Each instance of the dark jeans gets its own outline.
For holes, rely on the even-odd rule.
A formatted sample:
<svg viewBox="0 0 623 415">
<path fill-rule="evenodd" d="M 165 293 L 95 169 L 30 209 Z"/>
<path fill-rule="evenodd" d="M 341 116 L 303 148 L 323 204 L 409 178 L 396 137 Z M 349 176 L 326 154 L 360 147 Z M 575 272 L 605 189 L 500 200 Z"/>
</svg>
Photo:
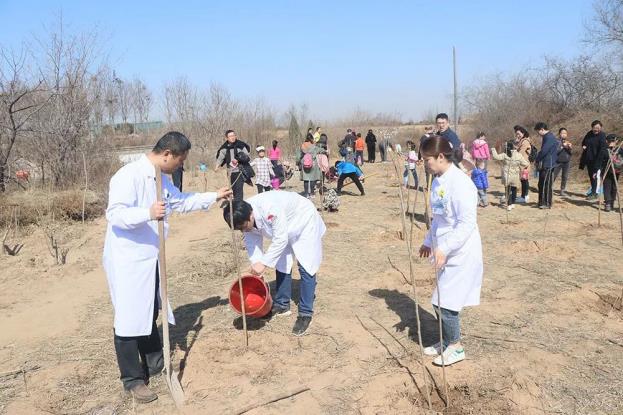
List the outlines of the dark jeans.
<svg viewBox="0 0 623 415">
<path fill-rule="evenodd" d="M 310 196 L 315 194 L 315 189 L 316 181 L 304 181 L 304 195 L 306 196 Z"/>
<path fill-rule="evenodd" d="M 543 169 L 539 170 L 539 180 L 538 184 L 539 196 L 538 205 L 543 206 L 552 207 L 553 183 L 553 168 L 551 169 Z"/>
<path fill-rule="evenodd" d="M 587 168 L 591 185 L 591 194 L 596 195 L 597 195 L 597 178 L 593 176 L 596 175 L 598 169 L 594 169 L 593 167 L 589 166 L 587 166 Z"/>
<path fill-rule="evenodd" d="M 150 376 L 160 373 L 163 369 L 164 365 L 162 345 L 156 322 L 158 315 L 158 298 L 159 282 L 158 267 L 156 267 L 156 272 L 155 297 L 152 330 L 150 335 L 130 337 L 125 337 L 114 335 L 114 343 L 118 364 L 120 371 L 120 378 L 123 384 L 125 390 L 129 390 L 138 384 L 145 384 L 145 380 Z M 166 316 L 162 324 L 167 324 Z"/>
<path fill-rule="evenodd" d="M 369 146 L 367 147 L 368 157 L 368 162 L 374 163 L 375 161 L 375 147 L 373 146 Z"/>
<path fill-rule="evenodd" d="M 612 173 L 610 169 L 606 175 L 605 175 L 603 183 L 603 192 L 604 200 L 605 204 L 612 206 L 617 197 L 617 189 L 615 181 L 619 179 L 619 174 L 616 175 L 616 179 Z"/>
<path fill-rule="evenodd" d="M 517 187 L 515 186 L 508 186 L 507 189 L 508 200 L 507 201 L 508 205 L 512 205 L 516 203 L 517 191 Z"/>
<path fill-rule="evenodd" d="M 355 184 L 362 195 L 364 194 L 364 190 L 363 186 L 358 177 L 356 173 L 352 172 L 354 173 L 343 174 L 339 176 L 337 184 L 337 192 L 340 193 L 343 186 L 344 180 L 347 178 L 351 178 L 351 179 Z"/>
<path fill-rule="evenodd" d="M 433 306 L 438 318 L 442 317 L 441 318 L 442 324 L 442 335 L 444 344 L 443 346 L 444 348 L 451 344 L 459 343 L 461 337 L 459 312 Z"/>
<path fill-rule="evenodd" d="M 561 181 L 561 192 L 566 190 L 566 188 L 569 172 L 569 168 L 570 164 L 569 162 L 565 162 L 563 163 L 558 163 L 554 170 L 554 176 L 553 181 L 554 183 L 557 179 L 559 174 L 562 172 Z"/>
<path fill-rule="evenodd" d="M 243 201 L 244 186 L 245 182 L 244 181 L 244 177 L 238 177 L 242 175 L 240 172 L 232 172 L 230 176 L 230 182 L 232 185 L 233 196 L 233 200 Z"/>
<path fill-rule="evenodd" d="M 299 262 L 298 267 L 300 275 L 300 297 L 298 309 L 298 314 L 302 316 L 313 316 L 313 305 L 315 298 L 315 290 L 317 283 L 315 275 L 310 275 Z M 273 298 L 275 304 L 282 308 L 289 309 L 292 292 L 292 278 L 291 273 L 283 273 L 276 270 L 276 292 Z"/>
<path fill-rule="evenodd" d="M 410 171 L 414 179 L 414 187 L 417 191 L 419 183 L 418 179 L 417 170 L 418 169 L 413 169 L 405 168 L 404 172 L 403 173 L 403 182 L 405 187 L 408 187 L 408 179 L 409 173 Z"/>
<path fill-rule="evenodd" d="M 262 193 L 265 191 L 269 191 L 273 188 L 270 186 L 265 186 L 256 183 L 256 186 L 258 194 L 261 193 Z"/>
<path fill-rule="evenodd" d="M 525 199 L 526 195 L 527 197 L 529 193 L 529 180 L 527 179 L 521 179 L 521 197 Z"/>
</svg>

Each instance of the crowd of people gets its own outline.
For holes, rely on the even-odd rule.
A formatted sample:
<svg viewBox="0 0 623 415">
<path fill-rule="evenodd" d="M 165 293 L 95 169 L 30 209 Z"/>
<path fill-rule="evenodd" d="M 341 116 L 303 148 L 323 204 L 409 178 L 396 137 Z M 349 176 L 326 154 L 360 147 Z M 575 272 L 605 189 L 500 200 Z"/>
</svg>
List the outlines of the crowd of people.
<svg viewBox="0 0 623 415">
<path fill-rule="evenodd" d="M 567 197 L 566 188 L 574 150 L 565 128 L 559 128 L 557 138 L 545 123 L 537 122 L 533 129 L 542 141 L 533 142 L 527 129 L 519 125 L 513 126 L 514 138 L 492 146 L 482 131 L 466 146 L 450 127 L 448 115 L 441 113 L 436 118 L 437 130 L 430 125 L 418 142 L 410 138 L 403 149 L 385 134 L 379 141 L 371 129 L 364 137 L 351 129 L 338 143 L 339 151 L 334 166 L 329 166 L 330 154 L 327 137 L 320 128 L 310 129 L 297 152 L 296 161 L 304 189 L 301 195 L 294 192 L 276 191 L 291 171 L 276 140 L 268 150 L 263 146 L 256 147 L 253 159 L 249 145 L 239 139 L 232 129 L 225 133 L 226 140 L 216 153 L 216 170 L 226 167 L 231 186 L 207 193 L 182 193 L 180 171 L 191 147 L 190 141 L 181 133 L 171 132 L 164 135 L 149 154 L 121 168 L 111 179 L 106 217 L 108 222 L 103 258 L 114 311 L 114 345 L 123 386 L 139 402 L 150 402 L 158 396 L 147 387 L 148 379 L 163 370 L 163 350 L 156 322 L 162 301 L 168 301 L 160 295 L 158 221 L 165 221 L 172 210 L 183 212 L 207 209 L 219 200 L 232 200 L 224 205 L 223 216 L 225 223 L 242 232 L 253 275 L 263 275 L 269 267 L 276 270 L 276 291 L 270 316 L 289 316 L 292 291 L 292 267 L 296 258 L 301 279 L 298 315 L 292 330 L 295 336 L 302 336 L 309 330 L 313 317 L 318 271 L 322 261 L 322 241 L 326 228 L 314 201 L 317 189 L 326 201 L 340 195 L 346 179 L 351 179 L 364 197 L 362 164 L 375 162 L 377 145 L 383 162 L 391 151 L 404 162 L 403 186 L 429 193 L 430 227 L 419 250 L 420 257 L 429 258 L 437 276 L 437 284 L 432 296 L 433 308 L 441 322 L 443 341 L 424 348 L 424 354 L 434 358 L 433 364 L 447 366 L 465 360 L 465 350 L 461 342 L 460 315 L 463 307 L 479 305 L 483 274 L 482 244 L 477 221 L 478 207 L 488 207 L 489 169 L 491 159 L 500 161 L 500 175 L 505 191 L 500 204 L 510 211 L 518 203 L 529 203 L 530 179 L 538 178 L 538 208 L 551 209 L 554 183 L 561 176 L 560 196 Z M 602 182 L 606 212 L 612 210 L 618 189 L 618 179 L 623 163 L 621 140 L 603 131 L 601 122 L 596 120 L 583 138 L 579 168 L 587 170 L 591 184 L 586 196 L 590 200 L 596 200 Z M 244 183 L 256 187 L 258 194 L 244 200 Z M 162 200 L 157 199 L 156 176 L 162 174 Z M 426 185 L 420 187 L 417 166 L 424 166 Z M 325 182 L 337 181 L 336 189 L 325 190 Z M 338 201 L 324 208 L 335 212 Z M 179 187 L 168 179 L 167 174 L 172 174 Z M 263 238 L 272 240 L 264 250 Z M 173 314 L 164 317 L 174 325 Z"/>
</svg>

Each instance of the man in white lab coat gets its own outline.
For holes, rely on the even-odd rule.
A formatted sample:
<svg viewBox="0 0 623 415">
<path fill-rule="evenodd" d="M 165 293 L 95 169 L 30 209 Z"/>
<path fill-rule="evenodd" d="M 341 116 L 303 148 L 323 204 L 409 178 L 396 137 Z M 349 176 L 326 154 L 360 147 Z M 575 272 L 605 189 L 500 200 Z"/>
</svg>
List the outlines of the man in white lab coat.
<svg viewBox="0 0 623 415">
<path fill-rule="evenodd" d="M 157 395 L 148 389 L 146 385 L 148 378 L 161 372 L 163 368 L 163 357 L 162 346 L 156 323 L 160 302 L 159 291 L 158 258 L 159 249 L 158 220 L 165 220 L 165 235 L 168 229 L 165 217 L 173 210 L 186 212 L 208 208 L 219 199 L 227 197 L 232 193 L 226 187 L 214 193 L 181 193 L 163 173 L 170 174 L 183 164 L 191 147 L 190 141 L 181 133 L 169 132 L 160 139 L 151 152 L 121 168 L 110 180 L 109 199 L 106 215 L 108 223 L 103 256 L 103 263 L 107 276 L 114 312 L 114 343 L 123 386 L 140 402 L 149 402 L 157 399 Z M 162 193 L 163 201 L 157 202 L 155 166 L 161 168 L 163 186 Z M 174 318 L 169 306 L 168 322 L 175 324 Z"/>
<path fill-rule="evenodd" d="M 299 336 L 304 335 L 311 323 L 313 312 L 313 304 L 315 299 L 316 275 L 322 260 L 322 238 L 326 230 L 325 225 L 312 202 L 294 192 L 280 191 L 276 192 L 265 192 L 252 197 L 245 201 L 236 201 L 232 203 L 234 228 L 243 232 L 245 244 L 251 263 L 251 272 L 260 276 L 267 267 L 276 268 L 276 292 L 273 299 L 272 316 L 290 315 L 291 285 L 291 272 L 295 255 L 298 262 L 298 267 L 301 278 L 300 285 L 300 300 L 298 310 L 298 317 L 293 328 L 293 334 Z M 228 204 L 224 210 L 224 220 L 230 225 L 230 209 Z M 267 250 L 263 250 L 263 237 L 271 238 L 271 243 Z"/>
</svg>

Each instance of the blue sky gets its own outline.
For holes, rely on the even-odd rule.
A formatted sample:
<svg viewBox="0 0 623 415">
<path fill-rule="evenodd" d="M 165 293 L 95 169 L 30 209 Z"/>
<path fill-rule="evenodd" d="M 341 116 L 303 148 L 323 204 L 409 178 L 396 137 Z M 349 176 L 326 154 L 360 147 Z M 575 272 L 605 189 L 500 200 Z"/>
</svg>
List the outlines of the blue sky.
<svg viewBox="0 0 623 415">
<path fill-rule="evenodd" d="M 284 111 L 290 103 L 307 103 L 313 116 L 324 120 L 344 116 L 357 107 L 370 112 L 399 112 L 406 119 L 418 119 L 429 110 L 451 111 L 452 73 L 452 45 L 457 47 L 460 88 L 490 74 L 515 72 L 537 64 L 544 55 L 571 57 L 583 52 L 584 22 L 591 17 L 591 0 L 489 1 L 482 0 L 412 1 L 226 1 L 62 1 L 0 0 L 0 43 L 11 47 L 42 32 L 44 25 L 53 23 L 60 12 L 72 31 L 97 29 L 102 33 L 113 67 L 123 77 L 141 76 L 157 95 L 165 82 L 182 75 L 201 87 L 217 81 L 239 98 L 262 97 L 278 111 Z"/>
</svg>

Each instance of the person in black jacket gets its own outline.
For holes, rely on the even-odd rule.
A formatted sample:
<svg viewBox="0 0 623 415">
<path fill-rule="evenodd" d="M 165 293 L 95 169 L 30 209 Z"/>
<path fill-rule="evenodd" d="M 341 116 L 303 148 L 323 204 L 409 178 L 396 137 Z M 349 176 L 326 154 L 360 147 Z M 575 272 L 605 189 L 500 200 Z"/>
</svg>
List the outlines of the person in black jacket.
<svg viewBox="0 0 623 415">
<path fill-rule="evenodd" d="M 572 153 L 571 149 L 572 145 L 568 138 L 568 131 L 565 127 L 559 129 L 559 144 L 557 156 L 557 163 L 554 172 L 553 183 L 557 180 L 558 175 L 562 172 L 561 181 L 561 186 L 560 195 L 564 197 L 567 196 L 566 191 L 566 186 L 568 178 L 570 161 Z"/>
<path fill-rule="evenodd" d="M 243 169 L 247 168 L 253 169 L 249 166 L 250 158 L 249 160 L 250 149 L 249 145 L 242 141 L 237 139 L 236 133 L 232 130 L 225 131 L 226 142 L 218 149 L 216 156 L 217 162 L 214 170 L 216 171 L 221 167 L 226 166 L 232 188 L 234 200 L 243 200 L 244 183 L 252 185 L 251 178 L 243 174 Z"/>
<path fill-rule="evenodd" d="M 542 138 L 542 144 L 541 149 L 538 153 L 535 160 L 539 173 L 539 181 L 538 186 L 539 196 L 538 205 L 540 209 L 551 209 L 552 205 L 553 183 L 553 171 L 555 167 L 558 154 L 558 142 L 554 134 L 549 131 L 546 123 L 538 122 L 535 126 L 535 130 Z"/>
<path fill-rule="evenodd" d="M 602 128 L 602 123 L 598 120 L 596 120 L 591 123 L 591 130 L 585 136 L 582 142 L 583 151 L 581 156 L 579 169 L 587 168 L 588 173 L 591 184 L 591 192 L 588 196 L 589 199 L 597 199 L 597 171 L 601 168 L 602 162 L 606 149 L 606 135 Z"/>
<path fill-rule="evenodd" d="M 376 143 L 377 141 L 376 137 L 373 133 L 373 130 L 370 129 L 367 134 L 365 140 L 367 146 L 368 158 L 368 162 L 373 163 L 375 162 Z"/>
</svg>

